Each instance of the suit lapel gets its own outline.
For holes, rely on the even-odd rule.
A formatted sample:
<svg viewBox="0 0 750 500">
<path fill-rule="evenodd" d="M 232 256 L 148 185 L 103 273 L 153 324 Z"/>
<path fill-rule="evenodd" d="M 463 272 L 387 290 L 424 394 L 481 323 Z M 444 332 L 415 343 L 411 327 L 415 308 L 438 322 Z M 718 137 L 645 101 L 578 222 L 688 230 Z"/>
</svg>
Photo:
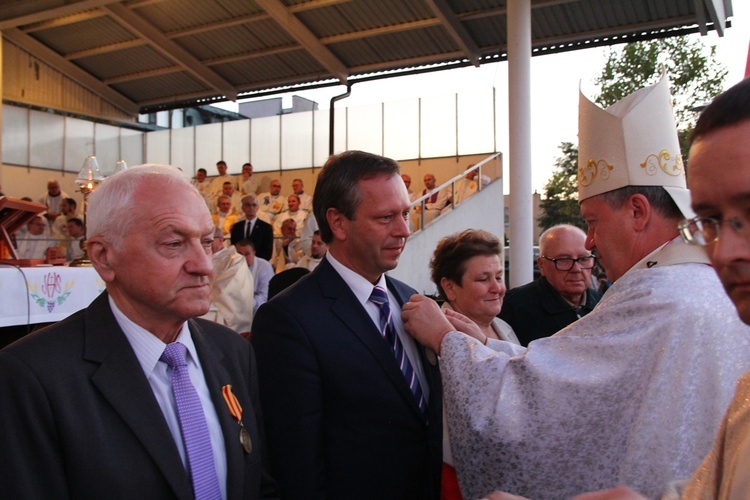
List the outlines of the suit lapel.
<svg viewBox="0 0 750 500">
<path fill-rule="evenodd" d="M 114 318 L 108 303 L 106 291 L 98 297 L 86 311 L 86 341 L 84 359 L 100 364 L 91 377 L 92 382 L 129 427 L 159 468 L 179 498 L 191 498 L 192 489 L 188 475 L 182 464 L 178 451 L 157 401 L 138 361 L 127 339 Z"/>
<path fill-rule="evenodd" d="M 323 259 L 313 273 L 317 274 L 323 296 L 336 300 L 332 303 L 331 310 L 352 333 L 362 342 L 406 402 L 420 418 L 424 418 L 410 389 L 402 373 L 395 360 L 393 353 L 387 344 L 369 316 L 346 283 L 329 263 L 327 259 Z"/>
<path fill-rule="evenodd" d="M 201 363 L 208 388 L 222 429 L 227 459 L 227 498 L 241 498 L 244 486 L 243 481 L 243 461 L 236 458 L 244 456 L 239 439 L 240 426 L 231 414 L 221 391 L 223 386 L 232 384 L 231 376 L 226 366 L 223 354 L 211 340 L 210 335 L 201 329 L 196 322 L 190 321 L 189 326 Z"/>
</svg>

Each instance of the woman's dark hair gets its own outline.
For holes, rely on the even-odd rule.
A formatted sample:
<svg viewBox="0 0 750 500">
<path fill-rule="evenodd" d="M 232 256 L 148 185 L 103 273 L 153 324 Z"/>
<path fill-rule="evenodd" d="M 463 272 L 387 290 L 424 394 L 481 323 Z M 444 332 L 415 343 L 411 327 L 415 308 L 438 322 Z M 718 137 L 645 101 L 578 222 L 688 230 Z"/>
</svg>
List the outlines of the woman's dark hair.
<svg viewBox="0 0 750 500">
<path fill-rule="evenodd" d="M 446 278 L 460 285 L 466 269 L 466 262 L 473 257 L 477 256 L 494 255 L 500 256 L 501 252 L 499 239 L 487 231 L 472 229 L 468 229 L 446 237 L 440 240 L 435 250 L 430 263 L 432 281 L 437 285 L 439 297 L 445 299 L 445 295 L 441 285 L 442 278 Z"/>
</svg>

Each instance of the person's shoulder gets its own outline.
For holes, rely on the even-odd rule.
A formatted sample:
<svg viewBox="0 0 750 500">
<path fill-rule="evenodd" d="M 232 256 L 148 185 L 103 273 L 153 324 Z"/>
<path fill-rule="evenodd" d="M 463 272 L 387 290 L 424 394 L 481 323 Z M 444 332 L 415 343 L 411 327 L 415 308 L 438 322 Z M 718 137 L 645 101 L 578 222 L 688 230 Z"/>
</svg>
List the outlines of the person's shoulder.
<svg viewBox="0 0 750 500">
<path fill-rule="evenodd" d="M 244 338 L 235 331 L 221 324 L 208 320 L 200 318 L 192 318 L 190 321 L 192 327 L 195 327 L 198 334 L 203 334 L 217 344 L 226 346 L 228 345 L 237 348 L 242 348 L 248 343 Z"/>
<path fill-rule="evenodd" d="M 256 259 L 258 262 L 259 271 L 260 270 L 268 271 L 269 269 L 273 274 L 273 267 L 268 260 L 261 258 L 256 256 Z"/>
<path fill-rule="evenodd" d="M 413 288 L 407 284 L 397 279 L 391 277 L 386 275 L 386 280 L 390 283 L 393 288 L 398 291 L 401 296 L 407 299 L 418 292 Z"/>
<path fill-rule="evenodd" d="M 1 352 L 22 359 L 31 364 L 47 363 L 50 357 L 59 360 L 67 357 L 69 352 L 79 354 L 81 359 L 83 354 L 82 348 L 84 340 L 86 308 L 75 313 L 63 320 L 27 335 L 6 347 Z"/>
<path fill-rule="evenodd" d="M 538 279 L 523 285 L 508 290 L 504 299 L 504 304 L 507 303 L 520 304 L 538 296 L 539 290 L 542 285 L 541 278 Z"/>
</svg>

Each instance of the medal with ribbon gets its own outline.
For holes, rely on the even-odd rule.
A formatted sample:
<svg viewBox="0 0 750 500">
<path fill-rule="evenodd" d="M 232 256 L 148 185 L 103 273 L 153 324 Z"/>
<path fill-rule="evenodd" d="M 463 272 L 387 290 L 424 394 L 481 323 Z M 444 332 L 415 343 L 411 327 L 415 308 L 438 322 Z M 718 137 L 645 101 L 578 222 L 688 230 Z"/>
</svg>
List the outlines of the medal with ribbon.
<svg viewBox="0 0 750 500">
<path fill-rule="evenodd" d="M 249 431 L 245 428 L 242 422 L 242 408 L 236 396 L 233 394 L 231 385 L 226 385 L 221 388 L 222 394 L 229 409 L 230 413 L 237 421 L 240 427 L 239 439 L 246 453 L 252 453 L 252 444 Z"/>
</svg>

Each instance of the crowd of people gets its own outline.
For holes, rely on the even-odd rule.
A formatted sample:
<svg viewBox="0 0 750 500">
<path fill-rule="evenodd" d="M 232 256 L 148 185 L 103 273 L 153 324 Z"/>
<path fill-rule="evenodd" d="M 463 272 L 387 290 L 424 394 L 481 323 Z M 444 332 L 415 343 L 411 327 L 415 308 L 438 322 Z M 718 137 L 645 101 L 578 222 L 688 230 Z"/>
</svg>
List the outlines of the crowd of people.
<svg viewBox="0 0 750 500">
<path fill-rule="evenodd" d="M 410 232 L 411 181 L 392 159 L 355 150 L 331 156 L 320 172 L 312 198 L 297 179 L 293 195 L 282 197 L 277 179 L 261 194 L 248 163 L 237 178 L 221 173 L 210 182 L 202 171 L 191 184 L 174 166 L 138 166 L 106 179 L 90 197 L 87 250 L 107 289 L 89 307 L 0 351 L 0 432 L 6 440 L 0 450 L 0 498 L 184 498 L 543 499 L 627 500 L 636 498 L 745 499 L 750 489 L 750 234 L 748 228 L 750 189 L 750 78 L 722 94 L 703 112 L 694 131 L 687 176 L 681 158 L 666 76 L 656 84 L 640 90 L 604 110 L 580 95 L 579 200 L 587 231 L 566 224 L 550 228 L 540 236 L 539 279 L 509 292 L 505 290 L 501 241 L 487 231 L 468 229 L 441 239 L 429 264 L 438 297 L 426 297 L 386 273 L 396 267 Z M 35 232 L 71 211 L 62 200 L 32 222 Z M 602 296 L 593 288 L 592 271 L 600 264 L 613 284 Z M 454 202 L 437 193 L 427 203 L 424 210 L 443 210 Z M 434 175 L 426 174 L 424 196 L 435 187 Z M 65 225 L 69 238 L 77 234 L 73 216 Z M 485 180 L 466 175 L 467 190 Z"/>
</svg>

